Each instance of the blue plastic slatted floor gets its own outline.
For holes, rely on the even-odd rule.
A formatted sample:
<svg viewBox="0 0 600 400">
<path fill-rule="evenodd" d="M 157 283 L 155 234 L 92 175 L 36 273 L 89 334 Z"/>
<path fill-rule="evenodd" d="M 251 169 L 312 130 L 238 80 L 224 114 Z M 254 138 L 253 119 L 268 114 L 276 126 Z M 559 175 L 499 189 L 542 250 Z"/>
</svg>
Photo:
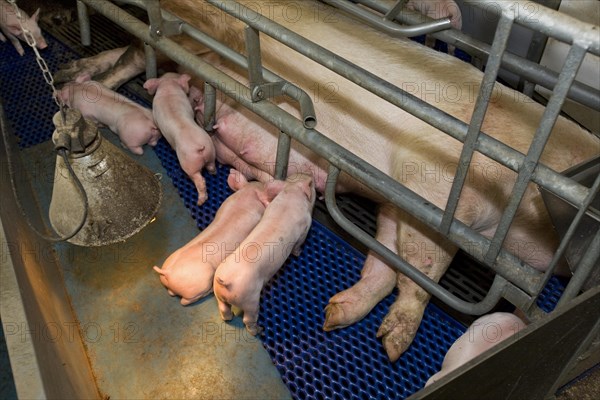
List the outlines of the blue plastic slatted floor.
<svg viewBox="0 0 600 400">
<path fill-rule="evenodd" d="M 291 257 L 263 291 L 259 323 L 265 328 L 263 342 L 293 396 L 298 399 L 351 398 L 404 398 L 419 390 L 430 376 L 440 368 L 443 356 L 454 340 L 464 332 L 465 328 L 433 305 L 427 307 L 423 322 L 411 347 L 396 363 L 390 363 L 375 333 L 395 295 L 388 296 L 362 321 L 349 328 L 329 333 L 322 332 L 323 309 L 332 295 L 350 286 L 358 280 L 365 257 L 315 220 L 300 257 Z M 30 49 L 26 49 L 26 56 L 20 57 L 9 44 L 0 44 L 0 87 L 6 115 L 20 141 L 21 148 L 26 148 L 50 139 L 54 129 L 51 119 L 57 109 Z M 201 208 L 195 204 L 197 194 L 193 185 L 180 168 L 175 153 L 162 138 L 155 150 L 170 178 L 200 229 L 204 229 L 212 220 L 220 204 L 231 192 L 226 183 L 229 167 L 219 165 L 217 176 L 206 175 L 209 199 Z M 47 34 L 49 48 L 42 53 L 52 71 L 57 71 L 58 65 L 77 57 L 72 51 Z M 544 310 L 551 310 L 565 286 L 560 280 L 553 279 L 544 291 L 539 304 Z M 133 98 L 137 97 L 125 89 L 121 92 Z"/>
</svg>

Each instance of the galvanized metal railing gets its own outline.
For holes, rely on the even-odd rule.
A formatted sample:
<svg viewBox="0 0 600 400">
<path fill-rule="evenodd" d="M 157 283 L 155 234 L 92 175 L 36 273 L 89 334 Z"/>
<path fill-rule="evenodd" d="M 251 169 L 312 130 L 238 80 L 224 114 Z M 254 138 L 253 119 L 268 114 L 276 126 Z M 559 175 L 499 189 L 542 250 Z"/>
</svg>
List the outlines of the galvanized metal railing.
<svg viewBox="0 0 600 400">
<path fill-rule="evenodd" d="M 501 58 L 501 64 L 504 69 L 518 75 L 530 83 L 540 85 L 552 91 L 558 80 L 558 74 L 551 70 L 527 59 L 505 51 Z M 475 57 L 486 59 L 491 51 L 491 46 L 454 29 L 450 29 L 429 33 L 429 35 L 465 51 Z M 569 89 L 568 97 L 595 110 L 600 110 L 600 90 L 579 82 L 574 82 Z M 336 0 L 336 2 L 353 3 L 361 4 L 363 8 L 357 10 L 355 16 L 372 19 L 373 11 L 381 15 L 388 15 L 393 8 L 388 8 L 381 2 L 374 0 Z M 574 32 L 563 32 L 570 30 L 574 23 L 579 24 L 577 20 L 559 13 L 555 13 L 550 21 L 542 22 L 553 32 L 557 25 L 563 27 L 558 39 L 568 42 L 568 38 Z M 418 24 L 433 20 L 417 13 L 404 12 L 394 13 L 394 20 L 404 24 Z M 493 11 L 499 12 L 501 3 L 484 0 L 469 0 L 468 3 Z M 516 2 L 508 2 L 504 7 L 517 7 L 513 10 L 526 10 L 525 6 L 535 6 L 542 10 L 549 10 L 534 2 Z M 525 16 L 530 15 L 523 12 Z"/>
<path fill-rule="evenodd" d="M 234 1 L 207 0 L 207 2 L 246 23 L 252 30 L 252 35 L 266 34 L 462 142 L 464 146 L 446 210 L 442 210 L 321 134 L 312 124 L 308 125 L 269 102 L 257 98 L 256 87 L 249 88 L 186 51 L 167 37 L 156 34 L 156 24 L 152 29 L 107 0 L 79 0 L 81 10 L 86 3 L 135 36 L 161 51 L 182 66 L 189 68 L 206 81 L 209 95 L 215 87 L 281 130 L 277 161 L 279 175 L 283 174 L 289 154 L 290 138 L 296 140 L 330 163 L 326 192 L 326 203 L 334 219 L 353 236 L 380 255 L 391 267 L 404 274 L 445 303 L 463 313 L 480 314 L 489 311 L 502 296 L 532 315 L 536 313 L 535 300 L 554 269 L 574 231 L 570 230 L 556 253 L 549 270 L 544 275 L 501 247 L 528 183 L 534 182 L 579 208 L 579 213 L 574 224 L 581 219 L 600 187 L 599 178 L 591 189 L 555 172 L 538 161 L 566 95 L 573 92 L 575 74 L 587 51 L 597 55 L 600 48 L 600 39 L 594 35 L 598 27 L 582 23 L 548 9 L 541 9 L 535 26 L 513 10 L 518 1 L 496 8 L 501 16 L 470 126 L 410 94 Z M 495 280 L 485 299 L 478 303 L 466 302 L 453 295 L 347 220 L 336 206 L 334 188 L 341 170 L 437 231 L 496 272 Z M 515 22 L 573 44 L 563 70 L 553 83 L 554 91 L 529 151 L 524 155 L 480 131 L 490 97 L 492 85 L 502 61 L 508 59 L 505 54 L 507 38 Z M 519 174 L 498 228 L 491 241 L 454 218 L 458 197 L 465 181 L 468 163 L 476 150 Z M 178 29 L 240 66 L 254 70 L 255 77 L 261 68 L 253 61 L 227 47 L 190 25 L 177 20 Z M 600 251 L 600 235 L 596 241 L 592 241 L 563 297 L 567 299 L 577 294 L 579 286 L 598 259 Z M 262 73 L 267 80 L 281 84 L 281 78 L 264 69 Z M 133 0 L 129 2 L 145 8 L 156 6 L 158 2 L 143 2 Z M 174 16 L 162 11 L 163 18 L 173 21 Z M 561 24 L 568 24 L 560 29 L 548 28 Z M 482 7 L 487 1 L 477 1 Z M 254 41 L 255 52 L 260 50 Z M 155 10 L 148 15 L 157 15 Z"/>
</svg>

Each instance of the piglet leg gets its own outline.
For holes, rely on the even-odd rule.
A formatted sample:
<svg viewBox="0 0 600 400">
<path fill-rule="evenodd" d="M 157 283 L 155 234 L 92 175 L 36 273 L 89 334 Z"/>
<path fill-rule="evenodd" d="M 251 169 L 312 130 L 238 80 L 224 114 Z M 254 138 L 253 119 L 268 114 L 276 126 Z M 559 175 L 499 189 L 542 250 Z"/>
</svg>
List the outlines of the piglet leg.
<svg viewBox="0 0 600 400">
<path fill-rule="evenodd" d="M 25 53 L 23 48 L 18 38 L 8 33 L 7 35 L 9 40 L 13 45 L 17 51 L 20 56 L 23 56 Z"/>
<path fill-rule="evenodd" d="M 232 310 L 231 305 L 226 302 L 222 300 L 217 296 L 215 296 L 217 301 L 218 309 L 222 320 L 225 321 L 231 321 L 233 318 L 233 314 Z"/>
<path fill-rule="evenodd" d="M 256 304 L 249 305 L 248 308 L 245 308 L 244 311 L 243 321 L 248 331 L 251 335 L 255 336 L 261 333 L 264 329 L 258 325 L 259 309 L 259 304 L 257 301 Z"/>
<path fill-rule="evenodd" d="M 326 314 L 323 329 L 327 331 L 346 327 L 364 318 L 380 301 L 391 293 L 396 283 L 396 272 L 388 266 L 373 252 L 369 252 L 361 273 L 361 278 L 354 286 L 339 293 L 332 297 L 325 309 Z M 396 211 L 393 206 L 387 204 L 380 207 L 377 219 L 377 240 L 394 252 L 396 246 L 397 227 L 396 222 Z"/>
<path fill-rule="evenodd" d="M 198 192 L 198 199 L 197 204 L 202 205 L 208 198 L 206 184 L 205 180 L 200 172 L 198 171 L 190 175 L 189 175 L 196 188 Z"/>
</svg>

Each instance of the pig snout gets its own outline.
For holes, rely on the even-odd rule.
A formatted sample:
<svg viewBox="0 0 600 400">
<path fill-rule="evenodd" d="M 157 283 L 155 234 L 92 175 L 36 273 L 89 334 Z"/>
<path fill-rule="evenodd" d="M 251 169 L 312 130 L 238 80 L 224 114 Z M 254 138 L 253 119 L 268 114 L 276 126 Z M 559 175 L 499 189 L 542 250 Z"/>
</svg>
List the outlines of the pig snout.
<svg viewBox="0 0 600 400">
<path fill-rule="evenodd" d="M 40 36 L 41 37 L 36 38 L 36 43 L 38 44 L 35 46 L 39 49 L 44 49 L 48 47 L 48 45 L 44 38 Z"/>
</svg>

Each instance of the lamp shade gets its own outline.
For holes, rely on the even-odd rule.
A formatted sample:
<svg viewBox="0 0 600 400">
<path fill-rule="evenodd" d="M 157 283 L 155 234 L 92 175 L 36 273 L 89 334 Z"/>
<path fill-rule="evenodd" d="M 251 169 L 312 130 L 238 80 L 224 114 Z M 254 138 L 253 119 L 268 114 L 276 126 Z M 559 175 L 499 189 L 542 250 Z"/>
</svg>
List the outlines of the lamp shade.
<svg viewBox="0 0 600 400">
<path fill-rule="evenodd" d="M 123 241 L 138 232 L 154 218 L 160 205 L 162 194 L 159 180 L 155 174 L 145 167 L 137 163 L 115 146 L 103 138 L 93 123 L 83 119 L 79 113 L 73 110 L 68 110 L 66 121 L 62 121 L 58 113 L 53 117 L 57 129 L 52 137 L 56 145 L 58 133 L 64 134 L 68 130 L 73 142 L 78 144 L 69 146 L 80 150 L 68 152 L 68 161 L 80 181 L 87 196 L 87 215 L 83 224 L 77 233 L 67 241 L 80 246 L 100 246 Z M 75 231 L 82 221 L 85 209 L 84 199 L 62 157 L 57 156 L 54 184 L 49 211 L 50 224 L 59 235 L 68 235 Z"/>
</svg>

